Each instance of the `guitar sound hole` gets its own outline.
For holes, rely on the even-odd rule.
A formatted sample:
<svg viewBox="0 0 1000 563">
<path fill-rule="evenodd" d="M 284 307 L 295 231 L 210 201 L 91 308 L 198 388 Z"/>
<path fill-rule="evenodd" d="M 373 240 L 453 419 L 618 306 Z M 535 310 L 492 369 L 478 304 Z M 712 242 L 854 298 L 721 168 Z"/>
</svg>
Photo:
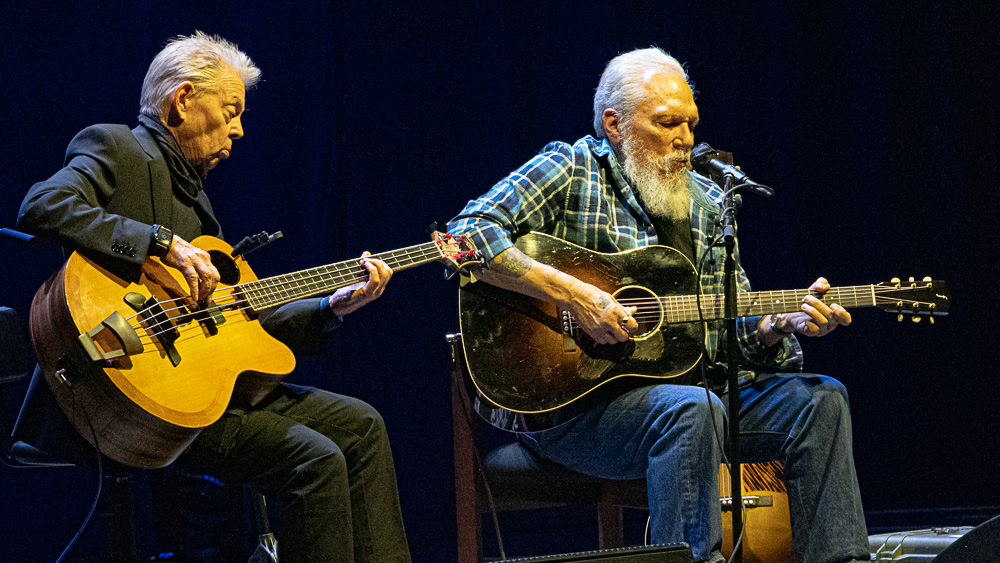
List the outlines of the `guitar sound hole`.
<svg viewBox="0 0 1000 563">
<path fill-rule="evenodd" d="M 619 303 L 627 307 L 635 306 L 639 308 L 633 316 L 638 323 L 638 329 L 632 337 L 634 339 L 641 339 L 658 330 L 662 324 L 664 315 L 661 301 L 655 293 L 643 286 L 625 286 L 615 292 L 614 296 Z"/>
<path fill-rule="evenodd" d="M 217 250 L 210 250 L 209 253 L 211 257 L 212 264 L 216 267 L 220 274 L 220 283 L 231 286 L 239 283 L 240 277 L 240 272 L 238 266 L 229 254 L 223 251 Z"/>
</svg>

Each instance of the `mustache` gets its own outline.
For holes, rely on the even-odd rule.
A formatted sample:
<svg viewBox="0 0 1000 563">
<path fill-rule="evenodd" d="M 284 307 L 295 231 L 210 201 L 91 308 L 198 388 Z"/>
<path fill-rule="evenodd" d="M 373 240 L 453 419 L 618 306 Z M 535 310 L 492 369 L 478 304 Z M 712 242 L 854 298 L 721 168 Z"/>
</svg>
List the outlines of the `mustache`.
<svg viewBox="0 0 1000 563">
<path fill-rule="evenodd" d="M 685 161 L 690 162 L 691 154 L 692 150 L 686 150 L 682 151 L 677 151 L 667 156 L 666 159 L 669 162 L 683 162 Z"/>
</svg>

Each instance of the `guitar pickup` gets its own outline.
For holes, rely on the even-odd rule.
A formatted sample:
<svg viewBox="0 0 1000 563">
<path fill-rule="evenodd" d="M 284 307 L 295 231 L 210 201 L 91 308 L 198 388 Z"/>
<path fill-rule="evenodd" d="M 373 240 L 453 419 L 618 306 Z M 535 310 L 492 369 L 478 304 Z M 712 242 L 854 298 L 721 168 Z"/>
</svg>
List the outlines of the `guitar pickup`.
<svg viewBox="0 0 1000 563">
<path fill-rule="evenodd" d="M 125 302 L 136 310 L 141 321 L 145 323 L 152 337 L 159 341 L 164 351 L 174 367 L 180 364 L 181 357 L 174 344 L 180 335 L 173 321 L 167 314 L 153 295 L 146 300 L 142 294 L 131 292 L 124 297 Z"/>
<path fill-rule="evenodd" d="M 214 300 L 210 300 L 205 307 L 195 312 L 194 315 L 200 324 L 207 330 L 209 334 L 213 336 L 218 333 L 217 325 L 224 323 L 226 320 L 222 312 L 222 307 L 215 303 Z"/>
</svg>

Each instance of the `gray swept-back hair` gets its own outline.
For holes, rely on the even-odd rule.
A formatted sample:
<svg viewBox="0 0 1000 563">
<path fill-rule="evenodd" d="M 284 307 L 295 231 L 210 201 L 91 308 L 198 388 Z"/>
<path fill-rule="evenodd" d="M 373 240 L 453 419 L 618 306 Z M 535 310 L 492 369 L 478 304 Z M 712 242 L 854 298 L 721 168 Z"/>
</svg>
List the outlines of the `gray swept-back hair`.
<svg viewBox="0 0 1000 563">
<path fill-rule="evenodd" d="M 623 127 L 627 127 L 634 115 L 635 109 L 643 94 L 643 85 L 648 75 L 659 73 L 676 73 L 688 80 L 686 71 L 678 61 L 657 47 L 639 49 L 619 55 L 610 61 L 602 74 L 594 99 L 594 127 L 598 140 L 606 136 L 603 121 L 604 111 L 609 108 L 616 110 L 619 114 Z"/>
<path fill-rule="evenodd" d="M 218 36 L 197 31 L 191 36 L 178 36 L 170 40 L 167 44 L 154 58 L 144 79 L 140 100 L 140 112 L 154 119 L 160 119 L 167 101 L 180 84 L 189 81 L 195 86 L 194 95 L 216 90 L 220 87 L 222 77 L 227 68 L 232 68 L 242 79 L 247 90 L 253 87 L 259 80 L 261 72 L 249 57 L 234 44 Z"/>
</svg>

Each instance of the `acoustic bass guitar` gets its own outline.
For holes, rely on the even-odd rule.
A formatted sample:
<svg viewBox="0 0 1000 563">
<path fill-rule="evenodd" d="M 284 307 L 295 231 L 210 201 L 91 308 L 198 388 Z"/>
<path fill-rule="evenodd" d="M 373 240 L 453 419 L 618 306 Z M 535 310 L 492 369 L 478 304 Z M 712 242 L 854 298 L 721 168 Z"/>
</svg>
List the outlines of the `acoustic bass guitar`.
<svg viewBox="0 0 1000 563">
<path fill-rule="evenodd" d="M 634 386 L 662 382 L 690 372 L 701 360 L 705 344 L 705 322 L 725 318 L 723 295 L 699 294 L 698 276 L 691 262 L 680 251 L 664 246 L 651 246 L 612 254 L 595 252 L 544 234 L 533 232 L 519 238 L 515 245 L 528 256 L 612 294 L 622 306 L 637 306 L 638 331 L 627 341 L 612 345 L 597 344 L 579 328 L 571 313 L 552 304 L 476 281 L 464 284 L 459 293 L 460 322 L 467 369 L 474 391 L 473 404 L 479 414 L 496 427 L 511 431 L 537 431 L 551 428 L 584 410 L 595 391 L 613 382 Z M 879 284 L 830 288 L 823 299 L 848 307 L 874 306 L 887 311 L 913 315 L 913 320 L 947 314 L 951 297 L 943 281 L 926 279 L 918 281 L 894 281 Z M 798 311 L 808 289 L 746 292 L 738 296 L 739 317 Z"/>
<path fill-rule="evenodd" d="M 187 285 L 179 271 L 164 266 L 157 258 L 146 259 L 138 282 L 128 282 L 77 251 L 36 293 L 30 311 L 30 331 L 40 367 L 62 410 L 82 436 L 108 456 L 126 465 L 149 468 L 164 467 L 182 453 L 204 427 L 219 419 L 235 393 L 252 401 L 269 393 L 295 366 L 295 357 L 289 348 L 264 331 L 257 318 L 260 311 L 307 297 L 321 295 L 367 279 L 368 271 L 354 259 L 259 280 L 242 256 L 233 257 L 233 248 L 220 239 L 204 236 L 191 242 L 209 253 L 222 278 L 208 305 L 198 305 L 187 295 Z M 475 260 L 476 253 L 466 239 L 436 232 L 431 242 L 375 255 L 396 271 L 440 260 L 458 269 Z"/>
</svg>

